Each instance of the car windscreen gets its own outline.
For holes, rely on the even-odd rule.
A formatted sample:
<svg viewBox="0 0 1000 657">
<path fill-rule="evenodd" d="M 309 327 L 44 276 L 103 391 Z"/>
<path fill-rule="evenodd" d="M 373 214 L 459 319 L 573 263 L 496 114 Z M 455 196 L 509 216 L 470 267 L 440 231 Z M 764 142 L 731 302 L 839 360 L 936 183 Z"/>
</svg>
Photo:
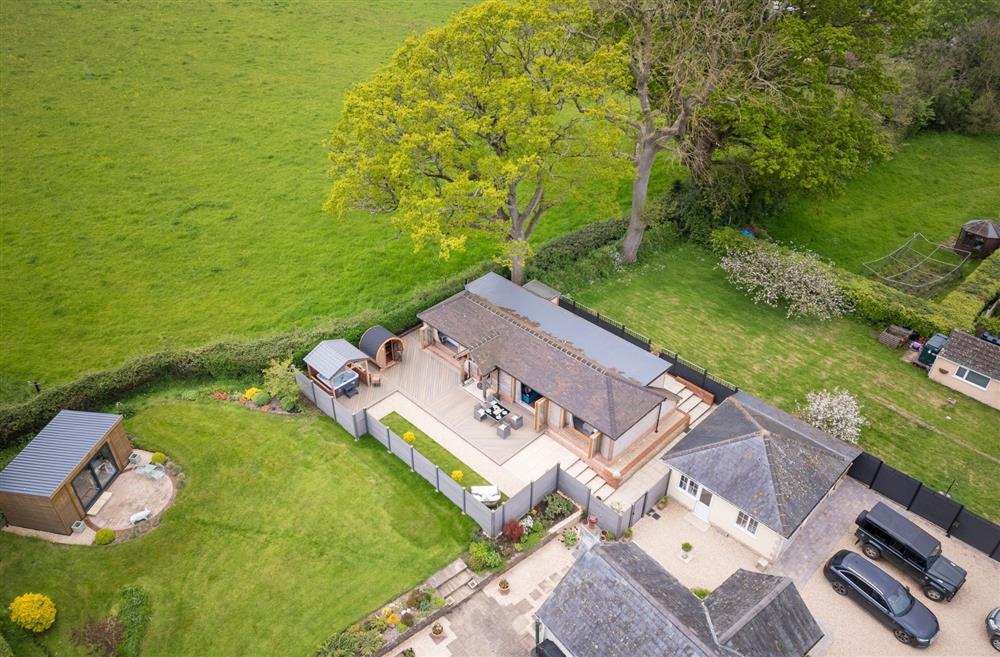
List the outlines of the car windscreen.
<svg viewBox="0 0 1000 657">
<path fill-rule="evenodd" d="M 906 613 L 912 606 L 914 599 L 904 587 L 900 586 L 895 586 L 886 591 L 886 601 L 893 615 L 898 616 Z"/>
</svg>

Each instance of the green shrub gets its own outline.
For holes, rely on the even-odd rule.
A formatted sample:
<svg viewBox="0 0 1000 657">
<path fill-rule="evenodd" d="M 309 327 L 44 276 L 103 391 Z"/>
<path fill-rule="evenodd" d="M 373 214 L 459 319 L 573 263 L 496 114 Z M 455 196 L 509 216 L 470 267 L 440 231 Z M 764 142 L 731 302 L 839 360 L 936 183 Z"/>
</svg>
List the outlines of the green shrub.
<svg viewBox="0 0 1000 657">
<path fill-rule="evenodd" d="M 978 319 L 977 323 L 978 327 L 995 335 L 1000 336 L 1000 316 L 989 317 L 983 316 Z M 2 526 L 2 519 L 0 519 L 0 526 Z"/>
<path fill-rule="evenodd" d="M 267 368 L 263 369 L 264 389 L 274 398 L 297 398 L 299 390 L 291 357 L 282 360 L 272 359 Z"/>
<path fill-rule="evenodd" d="M 570 500 L 562 495 L 557 493 L 552 493 L 543 499 L 547 507 L 542 514 L 543 521 L 548 525 L 552 524 L 571 515 L 575 508 L 575 504 Z"/>
<path fill-rule="evenodd" d="M 94 543 L 97 545 L 106 545 L 112 543 L 116 537 L 115 530 L 108 528 L 102 528 L 95 533 Z"/>
<path fill-rule="evenodd" d="M 259 391 L 253 395 L 251 401 L 258 406 L 264 406 L 270 403 L 272 397 L 265 391 Z"/>
<path fill-rule="evenodd" d="M 355 625 L 327 640 L 317 653 L 317 657 L 371 657 L 379 651 L 385 642 L 381 632 Z"/>
<path fill-rule="evenodd" d="M 166 455 L 162 452 L 156 452 L 151 456 L 150 463 L 154 465 L 161 465 L 165 463 L 167 459 Z"/>
<path fill-rule="evenodd" d="M 406 601 L 407 608 L 423 610 L 424 605 L 430 606 L 432 595 L 429 591 L 419 588 L 411 592 Z"/>
<path fill-rule="evenodd" d="M 412 627 L 415 621 L 414 616 L 411 612 L 405 612 L 401 614 L 401 623 L 408 627 Z"/>
<path fill-rule="evenodd" d="M 502 567 L 503 563 L 503 558 L 492 542 L 486 541 L 470 544 L 470 552 L 469 567 L 475 572 L 480 573 L 486 570 L 493 570 Z"/>
<path fill-rule="evenodd" d="M 690 589 L 692 593 L 700 599 L 704 600 L 710 593 L 709 589 L 699 587 L 695 587 Z"/>
<path fill-rule="evenodd" d="M 0 634 L 0 657 L 14 657 L 14 653 L 9 644 L 2 634 Z"/>
<path fill-rule="evenodd" d="M 605 246 L 615 244 L 624 236 L 628 223 L 622 219 L 611 219 L 605 221 L 592 223 L 570 233 L 554 239 L 541 246 L 527 262 L 526 273 L 527 278 L 537 278 L 547 282 L 556 273 L 574 266 L 580 259 Z"/>
<path fill-rule="evenodd" d="M 686 553 L 691 551 L 694 547 L 689 542 L 685 542 L 680 545 L 682 546 L 681 547 L 682 551 Z"/>
<path fill-rule="evenodd" d="M 279 400 L 279 402 L 283 410 L 287 412 L 292 412 L 298 408 L 298 396 L 294 397 L 284 397 Z"/>
</svg>

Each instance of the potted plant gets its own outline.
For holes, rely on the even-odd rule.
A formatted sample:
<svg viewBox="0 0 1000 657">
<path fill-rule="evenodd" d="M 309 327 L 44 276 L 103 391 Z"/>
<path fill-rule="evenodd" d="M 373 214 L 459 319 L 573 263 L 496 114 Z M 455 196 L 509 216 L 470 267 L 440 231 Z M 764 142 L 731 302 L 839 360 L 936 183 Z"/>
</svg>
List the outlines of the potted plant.
<svg viewBox="0 0 1000 657">
<path fill-rule="evenodd" d="M 506 595 L 510 592 L 510 586 L 509 581 L 505 578 L 500 578 L 498 585 L 501 594 Z"/>
<path fill-rule="evenodd" d="M 430 635 L 432 639 L 437 640 L 441 640 L 444 634 L 444 630 L 443 625 L 439 622 L 435 622 L 432 627 Z"/>
<path fill-rule="evenodd" d="M 668 495 L 664 495 L 656 502 L 656 508 L 659 510 L 663 510 L 667 507 L 668 501 Z"/>
<path fill-rule="evenodd" d="M 633 530 L 630 526 L 623 532 L 622 539 L 623 542 L 629 542 L 631 539 L 633 534 Z"/>
<path fill-rule="evenodd" d="M 402 652 L 403 657 L 415 657 L 415 653 L 414 649 L 411 647 L 403 650 L 403 654 Z"/>
<path fill-rule="evenodd" d="M 693 546 L 689 542 L 685 542 L 681 544 L 681 552 L 677 555 L 682 561 L 687 562 L 693 558 L 691 553 Z"/>
</svg>

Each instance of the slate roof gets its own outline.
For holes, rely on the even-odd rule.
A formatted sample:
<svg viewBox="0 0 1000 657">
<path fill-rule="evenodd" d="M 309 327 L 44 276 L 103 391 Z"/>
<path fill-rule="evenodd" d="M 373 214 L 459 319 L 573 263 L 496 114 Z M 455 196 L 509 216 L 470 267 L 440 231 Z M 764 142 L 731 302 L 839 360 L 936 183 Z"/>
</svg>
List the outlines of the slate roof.
<svg viewBox="0 0 1000 657">
<path fill-rule="evenodd" d="M 487 300 L 466 290 L 419 314 L 419 318 L 457 341 L 465 347 L 484 373 L 498 367 L 529 385 L 613 439 L 617 438 L 665 400 L 676 396 L 664 390 L 648 388 L 626 378 L 622 373 L 605 369 L 570 344 L 557 340 L 534 325 L 495 306 Z M 559 310 L 556 306 L 527 293 L 540 303 Z"/>
<path fill-rule="evenodd" d="M 850 466 L 859 450 L 744 392 L 740 392 L 729 398 L 663 456 L 663 460 L 783 536 L 790 537 L 815 506 Z"/>
<path fill-rule="evenodd" d="M 631 543 L 613 543 L 593 548 L 579 558 L 537 613 L 538 618 L 574 657 L 639 657 L 681 654 L 693 657 L 730 657 L 731 653 L 719 647 L 712 633 L 707 614 L 699 599 L 643 551 Z"/>
<path fill-rule="evenodd" d="M 989 239 L 995 239 L 1000 238 L 1000 222 L 986 219 L 970 220 L 962 225 L 962 231 Z"/>
<path fill-rule="evenodd" d="M 790 579 L 739 569 L 707 597 L 704 601 L 720 643 L 746 657 L 802 657 L 823 637 L 823 633 L 813 617 Z"/>
<path fill-rule="evenodd" d="M 0 473 L 0 492 L 7 492 L 46 497 L 50 497 L 89 453 L 112 429 L 122 416 L 113 414 L 65 410 L 61 410 Z"/>
<path fill-rule="evenodd" d="M 312 367 L 323 376 L 329 379 L 336 375 L 346 364 L 353 362 L 367 360 L 368 356 L 344 339 L 336 339 L 322 341 L 304 357 L 304 362 Z"/>
<path fill-rule="evenodd" d="M 629 342 L 570 312 L 499 275 L 491 272 L 467 284 L 466 291 L 479 297 L 499 308 L 530 323 L 556 340 L 569 344 L 588 358 L 609 370 L 614 370 L 642 385 L 648 385 L 669 369 L 669 364 L 648 351 Z"/>
<path fill-rule="evenodd" d="M 738 570 L 703 602 L 654 560 L 633 543 L 612 543 L 593 548 L 580 557 L 536 614 L 551 634 L 576 657 L 658 657 L 672 654 L 694 657 L 802 657 L 823 635 L 790 579 Z"/>
<path fill-rule="evenodd" d="M 994 379 L 1000 380 L 1000 346 L 956 329 L 952 331 L 947 342 L 939 354 L 939 356 Z"/>
</svg>

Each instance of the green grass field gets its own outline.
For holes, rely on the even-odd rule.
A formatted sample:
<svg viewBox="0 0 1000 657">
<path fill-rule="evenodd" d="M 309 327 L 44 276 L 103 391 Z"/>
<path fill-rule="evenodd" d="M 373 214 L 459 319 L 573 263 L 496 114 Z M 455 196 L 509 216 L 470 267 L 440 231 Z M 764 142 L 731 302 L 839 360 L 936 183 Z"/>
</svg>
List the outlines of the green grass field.
<svg viewBox="0 0 1000 657">
<path fill-rule="evenodd" d="M 751 393 L 792 412 L 809 391 L 825 388 L 843 387 L 858 396 L 871 423 L 862 432 L 862 447 L 903 471 L 942 491 L 954 482 L 952 495 L 975 511 L 1000 520 L 1000 493 L 995 483 L 1000 464 L 1000 441 L 997 437 L 1000 412 L 928 380 L 924 371 L 901 361 L 898 354 L 877 343 L 874 330 L 851 319 L 823 322 L 786 319 L 784 310 L 756 305 L 730 285 L 711 254 L 692 246 L 682 246 L 663 253 L 655 260 L 576 294 L 578 300 L 652 338 L 656 344 L 675 351 Z M 958 403 L 950 409 L 945 400 L 958 397 Z"/>
<path fill-rule="evenodd" d="M 422 581 L 464 551 L 473 523 L 373 439 L 356 443 L 330 419 L 315 413 L 293 416 L 268 415 L 225 402 L 184 402 L 161 397 L 146 404 L 125 426 L 143 447 L 163 450 L 185 467 L 188 482 L 158 528 L 135 540 L 107 547 L 60 546 L 0 532 L 0 600 L 4 607 L 15 595 L 34 590 L 51 595 L 59 610 L 56 624 L 42 639 L 54 654 L 84 654 L 71 644 L 70 631 L 84 620 L 106 614 L 123 584 L 140 583 L 152 593 L 153 616 L 142 654 L 149 657 L 175 655 L 309 655 L 327 637 Z M 0 623 L 18 655 L 40 654 L 35 647 L 7 624 Z"/>
<path fill-rule="evenodd" d="M 27 379 L 57 384 L 85 372 L 119 364 L 130 356 L 172 345 L 196 345 L 231 336 L 254 337 L 391 305 L 409 292 L 494 253 L 495 245 L 478 240 L 445 263 L 429 252 L 414 255 L 410 240 L 393 230 L 387 217 L 352 216 L 340 222 L 320 210 L 329 188 L 323 142 L 338 119 L 343 91 L 386 62 L 407 35 L 440 24 L 472 0 L 356 0 L 250 3 L 43 3 L 15 0 L 0 4 L 0 67 L 3 71 L 0 116 L 0 401 L 28 395 Z M 627 184 L 567 180 L 565 189 L 576 189 L 581 199 L 553 209 L 538 226 L 538 242 L 614 212 L 627 197 Z"/>
<path fill-rule="evenodd" d="M 955 238 L 964 222 L 974 218 L 1000 218 L 1000 137 L 969 137 L 948 133 L 922 133 L 901 145 L 891 161 L 873 167 L 871 171 L 847 183 L 844 192 L 831 198 L 806 197 L 792 202 L 786 210 L 766 225 L 773 237 L 807 247 L 850 271 L 860 272 L 862 263 L 888 254 L 917 232 L 938 243 Z"/>
</svg>

